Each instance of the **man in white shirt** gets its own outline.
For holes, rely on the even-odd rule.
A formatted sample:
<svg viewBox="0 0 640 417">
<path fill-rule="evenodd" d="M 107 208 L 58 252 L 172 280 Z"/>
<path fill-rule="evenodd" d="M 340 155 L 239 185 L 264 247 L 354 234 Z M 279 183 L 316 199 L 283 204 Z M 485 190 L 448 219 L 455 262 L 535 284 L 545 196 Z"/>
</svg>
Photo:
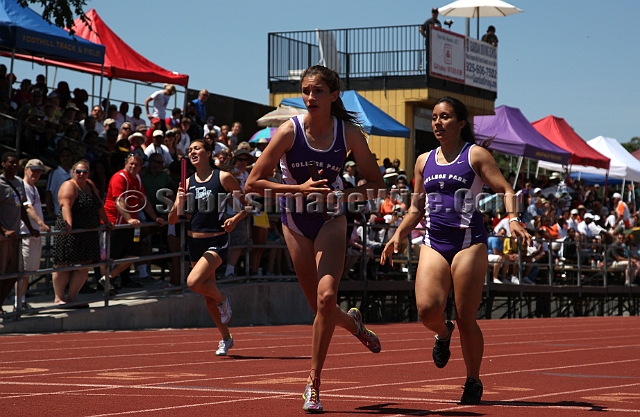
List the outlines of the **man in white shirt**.
<svg viewBox="0 0 640 417">
<path fill-rule="evenodd" d="M 161 154 L 164 160 L 164 166 L 167 167 L 173 162 L 173 159 L 168 148 L 164 143 L 164 133 L 160 130 L 155 130 L 153 134 L 153 143 L 148 146 L 147 147 L 144 152 L 148 157 L 155 153 Z"/>
<path fill-rule="evenodd" d="M 165 84 L 163 90 L 159 90 L 150 95 L 145 101 L 145 107 L 148 119 L 150 120 L 157 117 L 161 119 L 162 131 L 166 130 L 166 108 L 169 103 L 170 97 L 175 94 L 176 90 L 174 85 L 170 84 Z M 149 110 L 149 102 L 153 101 L 153 114 Z"/>
<path fill-rule="evenodd" d="M 119 131 L 122 125 L 122 124 L 129 121 L 129 116 L 128 118 L 127 113 L 129 109 L 129 104 L 126 102 L 122 102 L 119 109 L 119 112 L 115 114 L 116 127 Z"/>
<path fill-rule="evenodd" d="M 23 205 L 25 206 L 32 228 L 44 232 L 50 232 L 50 227 L 44 223 L 41 199 L 35 184 L 39 180 L 44 168 L 44 164 L 38 159 L 30 159 L 25 166 L 23 182 L 25 190 L 26 200 Z M 39 237 L 29 237 L 22 240 L 22 259 L 24 271 L 35 271 L 39 269 L 40 265 L 42 249 L 42 239 Z M 29 276 L 27 275 L 22 278 L 22 284 L 19 292 L 18 287 L 16 282 L 15 293 L 21 296 L 16 295 L 14 305 L 17 309 L 19 298 L 23 309 L 31 308 L 26 303 L 25 296 L 28 286 L 29 280 Z M 21 234 L 29 234 L 29 227 L 21 220 Z"/>
<path fill-rule="evenodd" d="M 578 229 L 578 225 L 579 223 L 577 217 L 579 213 L 578 209 L 572 209 L 570 212 L 570 216 L 567 220 L 567 230 L 571 228 L 572 228 L 577 231 Z"/>
</svg>

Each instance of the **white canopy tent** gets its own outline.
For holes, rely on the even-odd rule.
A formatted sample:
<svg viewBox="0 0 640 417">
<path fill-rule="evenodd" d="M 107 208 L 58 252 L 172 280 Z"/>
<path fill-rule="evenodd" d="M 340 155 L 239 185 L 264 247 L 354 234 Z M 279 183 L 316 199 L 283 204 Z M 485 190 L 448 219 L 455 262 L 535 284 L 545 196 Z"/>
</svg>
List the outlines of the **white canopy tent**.
<svg viewBox="0 0 640 417">
<path fill-rule="evenodd" d="M 611 159 L 610 170 L 608 171 L 609 177 L 617 178 L 629 181 L 640 182 L 640 161 L 628 152 L 616 139 L 599 136 L 586 142 L 592 147 L 592 148 Z M 605 176 L 607 175 L 607 170 L 588 166 L 576 165 L 571 165 L 569 168 L 571 172 L 577 172 Z M 540 161 L 537 167 L 555 171 L 563 172 L 567 168 L 559 164 L 544 161 Z"/>
</svg>

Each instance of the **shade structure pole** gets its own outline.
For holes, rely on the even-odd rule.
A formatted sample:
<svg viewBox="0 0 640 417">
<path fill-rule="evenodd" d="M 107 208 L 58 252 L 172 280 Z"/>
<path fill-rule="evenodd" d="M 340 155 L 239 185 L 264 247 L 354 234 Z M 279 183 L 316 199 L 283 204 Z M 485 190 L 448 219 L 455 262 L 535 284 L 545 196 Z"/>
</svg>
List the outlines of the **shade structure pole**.
<svg viewBox="0 0 640 417">
<path fill-rule="evenodd" d="M 514 189 L 515 190 L 517 183 L 518 177 L 520 173 L 521 165 L 522 167 L 523 157 L 519 155 L 518 159 L 516 171 L 516 175 L 514 179 L 514 182 L 512 186 Z"/>
<path fill-rule="evenodd" d="M 470 18 L 466 17 L 468 18 L 465 18 L 466 24 L 466 36 L 469 37 L 470 37 Z"/>
<path fill-rule="evenodd" d="M 99 93 L 99 100 L 98 105 L 102 106 L 102 96 L 103 90 L 104 70 L 104 63 L 103 61 L 101 68 L 100 86 Z M 107 109 L 104 109 L 105 113 Z"/>
<path fill-rule="evenodd" d="M 602 203 L 605 204 L 606 198 L 608 194 L 608 184 L 609 170 L 607 170 L 605 177 L 605 182 L 604 191 L 602 199 Z"/>
<path fill-rule="evenodd" d="M 109 81 L 107 94 L 106 98 L 108 102 L 110 99 L 110 95 L 112 83 L 112 79 L 110 77 Z M 105 108 L 105 114 L 106 112 L 107 108 L 106 110 Z"/>
<path fill-rule="evenodd" d="M 15 46 L 12 50 L 11 60 L 10 67 L 10 73 L 9 71 L 10 77 L 13 77 L 14 68 L 15 52 Z M 7 93 L 10 100 L 11 98 L 11 94 L 12 88 L 10 87 Z"/>
<path fill-rule="evenodd" d="M 479 7 L 476 8 L 477 26 L 477 38 L 478 40 L 480 39 L 479 32 L 480 34 L 479 28 L 479 24 L 480 14 Z"/>
</svg>

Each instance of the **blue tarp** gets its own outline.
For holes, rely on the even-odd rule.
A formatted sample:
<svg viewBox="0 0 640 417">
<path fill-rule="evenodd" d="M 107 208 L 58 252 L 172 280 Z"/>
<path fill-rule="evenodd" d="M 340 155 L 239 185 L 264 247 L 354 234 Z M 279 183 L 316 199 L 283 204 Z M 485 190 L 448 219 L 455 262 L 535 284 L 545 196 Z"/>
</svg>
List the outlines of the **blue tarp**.
<svg viewBox="0 0 640 417">
<path fill-rule="evenodd" d="M 346 110 L 358 113 L 359 120 L 362 125 L 365 132 L 372 135 L 410 138 L 410 129 L 398 122 L 386 113 L 353 90 L 347 90 L 342 93 L 341 97 Z M 292 107 L 301 108 L 305 107 L 302 97 L 283 99 L 280 104 Z"/>
<path fill-rule="evenodd" d="M 63 29 L 48 23 L 43 18 L 30 8 L 23 8 L 14 0 L 0 0 L 0 46 L 10 50 L 15 48 L 16 52 L 68 60 L 88 62 L 102 64 L 104 60 L 105 47 L 72 35 Z"/>
</svg>

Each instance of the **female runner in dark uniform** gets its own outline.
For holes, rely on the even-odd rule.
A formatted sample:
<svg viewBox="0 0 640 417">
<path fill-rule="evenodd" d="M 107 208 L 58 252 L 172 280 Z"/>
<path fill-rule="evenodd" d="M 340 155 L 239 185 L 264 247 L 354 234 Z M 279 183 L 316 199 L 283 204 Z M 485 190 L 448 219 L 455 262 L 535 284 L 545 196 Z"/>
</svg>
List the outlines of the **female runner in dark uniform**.
<svg viewBox="0 0 640 417">
<path fill-rule="evenodd" d="M 193 140 L 188 149 L 188 156 L 197 171 L 187 179 L 186 185 L 180 183 L 176 200 L 168 217 L 169 223 L 174 224 L 178 221 L 179 215 L 184 212 L 187 196 L 191 198 L 190 211 L 190 222 L 188 226 L 188 245 L 192 268 L 187 280 L 187 284 L 191 290 L 204 296 L 208 310 L 222 336 L 216 355 L 225 356 L 234 343 L 227 325 L 231 318 L 232 313 L 229 295 L 219 290 L 216 284 L 215 271 L 224 261 L 227 253 L 228 245 L 227 233 L 233 230 L 239 220 L 246 216 L 246 211 L 240 210 L 231 218 L 223 221 L 224 209 L 232 193 L 236 196 L 243 195 L 239 185 L 231 173 L 213 167 L 211 146 L 203 140 Z"/>
<path fill-rule="evenodd" d="M 464 104 L 455 98 L 443 97 L 436 102 L 432 115 L 433 133 L 440 143 L 440 148 L 418 156 L 414 170 L 416 189 L 422 184 L 424 192 L 413 196 L 411 206 L 391 240 L 387 244 L 381 256 L 381 264 L 391 259 L 393 253 L 397 253 L 399 245 L 421 220 L 425 220 L 426 227 L 418 265 L 415 288 L 418 313 L 423 325 L 437 334 L 432 356 L 437 367 L 443 368 L 450 358 L 449 344 L 454 327 L 453 321 L 445 320 L 444 313 L 450 291 L 454 290 L 456 320 L 460 333 L 460 341 L 467 372 L 461 404 L 478 404 L 482 395 L 482 384 L 479 377 L 484 343 L 481 330 L 475 321 L 480 302 L 488 264 L 487 237 L 480 212 L 475 209 L 475 197 L 482 191 L 482 183 L 486 183 L 493 191 L 504 194 L 505 207 L 511 218 L 511 233 L 529 243 L 531 239 L 517 217 L 514 191 L 504 178 L 491 154 L 484 147 L 476 145 L 468 120 L 468 113 Z"/>
<path fill-rule="evenodd" d="M 355 193 L 366 196 L 366 189 L 373 189 L 376 196 L 378 189 L 385 187 L 380 171 L 361 131 L 354 125 L 355 117 L 345 110 L 340 95 L 340 81 L 337 73 L 323 66 L 313 66 L 304 71 L 301 77 L 302 98 L 308 110 L 307 114 L 284 123 L 278 130 L 256 163 L 245 185 L 245 193 L 255 192 L 263 196 L 267 189 L 277 193 L 297 193 L 322 195 L 326 198 L 346 202 L 348 195 Z M 335 215 L 328 219 L 320 213 L 312 213 L 289 206 L 285 199 L 281 199 L 282 208 L 283 232 L 302 289 L 311 307 L 316 314 L 313 326 L 311 370 L 303 397 L 305 401 L 303 409 L 308 412 L 322 412 L 319 396 L 320 376 L 336 324 L 354 334 L 368 349 L 375 353 L 380 352 L 380 344 L 377 336 L 363 325 L 360 313 L 356 308 L 346 313 L 337 306 L 337 292 L 343 269 L 346 250 L 346 219 L 344 215 Z M 367 181 L 367 185 L 342 191 L 342 183 L 339 175 L 348 151 L 352 152 L 363 176 Z M 275 184 L 268 179 L 279 161 L 282 169 L 283 184 Z M 316 163 L 320 177 L 319 181 L 310 178 L 309 163 Z"/>
</svg>

